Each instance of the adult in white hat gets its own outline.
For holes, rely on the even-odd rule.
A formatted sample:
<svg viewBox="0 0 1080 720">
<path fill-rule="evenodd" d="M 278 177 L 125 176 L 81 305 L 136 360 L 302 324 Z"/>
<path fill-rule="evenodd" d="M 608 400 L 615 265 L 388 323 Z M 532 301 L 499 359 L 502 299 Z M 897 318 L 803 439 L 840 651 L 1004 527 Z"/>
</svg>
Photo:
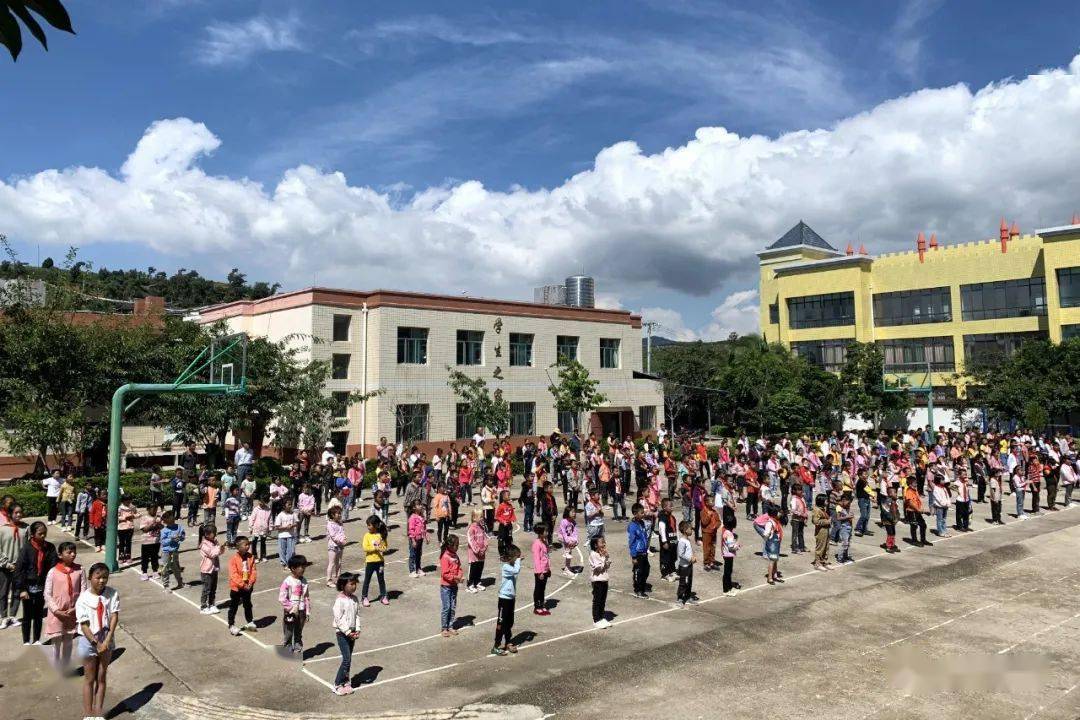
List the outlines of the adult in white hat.
<svg viewBox="0 0 1080 720">
<path fill-rule="evenodd" d="M 324 446 L 324 450 L 321 457 L 321 462 L 324 466 L 333 463 L 336 458 L 336 454 L 333 442 L 327 441 Z"/>
</svg>

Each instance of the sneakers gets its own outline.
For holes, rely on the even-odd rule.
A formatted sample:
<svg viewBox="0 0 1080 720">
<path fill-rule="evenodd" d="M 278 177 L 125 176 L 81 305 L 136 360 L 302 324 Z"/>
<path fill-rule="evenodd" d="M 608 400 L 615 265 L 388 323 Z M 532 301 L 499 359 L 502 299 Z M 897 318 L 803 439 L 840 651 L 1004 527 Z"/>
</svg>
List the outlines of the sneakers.
<svg viewBox="0 0 1080 720">
<path fill-rule="evenodd" d="M 423 577 L 426 573 L 422 570 L 417 570 L 417 577 Z"/>
<path fill-rule="evenodd" d="M 540 616 L 549 616 L 551 615 L 550 611 L 545 608 L 534 608 L 534 614 Z"/>
<path fill-rule="evenodd" d="M 334 695 L 342 696 L 349 695 L 353 693 L 353 689 L 351 686 L 342 685 L 334 687 L 332 691 Z"/>
<path fill-rule="evenodd" d="M 410 578 L 417 578 L 418 576 L 416 572 L 410 572 L 409 575 Z"/>
<path fill-rule="evenodd" d="M 602 619 L 594 623 L 594 628 L 599 629 L 607 629 L 611 627 L 612 623 L 606 619 Z"/>
<path fill-rule="evenodd" d="M 214 609 L 210 607 L 204 607 L 200 609 L 200 614 L 206 615 L 211 614 L 213 613 Z"/>
<path fill-rule="evenodd" d="M 241 630 L 257 631 L 257 628 L 254 622 L 249 622 L 242 626 L 241 625 Z"/>
<path fill-rule="evenodd" d="M 389 598 L 383 597 L 378 601 L 383 605 L 389 605 L 390 603 L 388 599 Z"/>
<path fill-rule="evenodd" d="M 230 625 L 229 630 L 230 634 L 234 636 L 240 636 L 241 632 L 240 628 L 234 625 Z"/>
<path fill-rule="evenodd" d="M 208 614 L 220 614 L 221 610 L 217 605 L 213 605 L 208 607 Z"/>
<path fill-rule="evenodd" d="M 735 588 L 733 588 L 723 593 L 725 597 L 732 597 L 736 596 L 739 592 L 739 590 Z"/>
<path fill-rule="evenodd" d="M 636 592 L 635 591 L 634 596 L 640 599 L 649 599 L 649 595 L 643 592 Z"/>
<path fill-rule="evenodd" d="M 364 597 L 361 602 L 362 602 L 363 607 L 369 607 L 370 605 L 370 600 L 366 597 Z"/>
<path fill-rule="evenodd" d="M 141 573 L 139 577 L 139 580 L 144 582 L 149 580 L 149 575 L 145 573 Z"/>
<path fill-rule="evenodd" d="M 499 656 L 503 656 L 507 654 L 506 650 L 500 647 L 494 646 L 489 653 L 492 655 Z"/>
<path fill-rule="evenodd" d="M 567 577 L 572 578 L 576 577 L 576 573 L 568 569 L 564 568 L 561 573 L 563 576 Z"/>
<path fill-rule="evenodd" d="M 0 630 L 5 629 L 10 625 L 12 618 L 6 617 L 0 619 Z"/>
<path fill-rule="evenodd" d="M 467 586 L 466 591 L 474 594 L 479 592 L 479 588 L 476 586 Z"/>
</svg>

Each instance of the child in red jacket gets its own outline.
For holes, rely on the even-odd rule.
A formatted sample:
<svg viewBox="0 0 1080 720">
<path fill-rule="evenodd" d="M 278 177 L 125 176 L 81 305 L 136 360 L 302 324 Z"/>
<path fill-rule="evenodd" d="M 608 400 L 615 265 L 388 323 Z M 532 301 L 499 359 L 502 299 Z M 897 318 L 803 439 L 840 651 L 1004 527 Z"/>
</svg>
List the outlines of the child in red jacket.
<svg viewBox="0 0 1080 720">
<path fill-rule="evenodd" d="M 510 491 L 504 490 L 499 494 L 500 502 L 495 511 L 495 519 L 499 526 L 498 531 L 498 546 L 501 554 L 504 550 L 512 544 L 512 531 L 516 516 L 513 505 L 510 500 Z"/>
<path fill-rule="evenodd" d="M 442 606 L 441 613 L 441 635 L 446 638 L 459 633 L 453 627 L 456 611 L 456 603 L 458 591 L 458 585 L 462 582 L 464 575 L 457 552 L 460 541 L 456 535 L 450 533 L 443 542 L 440 557 L 440 593 Z"/>
<path fill-rule="evenodd" d="M 103 552 L 106 538 L 106 523 L 107 515 L 106 492 L 101 490 L 91 504 L 89 512 L 89 524 L 94 536 L 95 552 Z"/>
</svg>

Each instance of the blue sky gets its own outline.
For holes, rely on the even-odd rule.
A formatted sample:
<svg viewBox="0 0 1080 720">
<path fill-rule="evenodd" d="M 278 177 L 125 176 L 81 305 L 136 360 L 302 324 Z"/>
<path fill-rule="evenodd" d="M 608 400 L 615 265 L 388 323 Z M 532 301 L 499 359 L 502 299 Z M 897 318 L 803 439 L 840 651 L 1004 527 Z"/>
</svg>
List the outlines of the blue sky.
<svg viewBox="0 0 1080 720">
<path fill-rule="evenodd" d="M 840 247 L 854 235 L 887 250 L 905 246 L 923 221 L 955 232 L 957 241 L 992 235 L 992 214 L 1011 211 L 1026 227 L 1052 223 L 1077 201 L 1046 168 L 1013 178 L 1014 190 L 989 199 L 978 184 L 947 198 L 900 183 L 876 187 L 891 218 L 853 218 L 844 210 L 876 207 L 865 181 L 840 168 L 845 148 L 836 127 L 866 121 L 869 137 L 923 133 L 923 145 L 967 143 L 981 90 L 993 82 L 1017 88 L 997 99 L 1049 91 L 1023 79 L 1057 67 L 1070 75 L 1080 17 L 1078 3 L 891 2 L 775 3 L 643 2 L 305 3 L 171 0 L 133 9 L 119 3 L 68 2 L 78 37 L 52 33 L 50 53 L 29 42 L 18 63 L 3 65 L 4 96 L 19 110 L 0 114 L 5 150 L 0 166 L 0 211 L 6 196 L 37 204 L 14 214 L 7 233 L 25 256 L 55 254 L 70 243 L 100 266 L 194 267 L 220 277 L 236 264 L 253 277 L 297 287 L 312 283 L 366 287 L 389 284 L 423 290 L 528 298 L 531 286 L 581 269 L 597 274 L 605 302 L 652 313 L 685 337 L 752 329 L 753 252 L 802 217 Z M 128 197 L 146 200 L 149 186 L 123 168 L 142 137 L 143 160 L 159 169 L 155 200 L 134 211 Z M 775 141 L 788 133 L 819 130 L 832 134 L 758 149 L 752 135 Z M 1015 141 L 979 134 L 977 154 L 1015 151 Z M 822 141 L 834 151 L 820 183 L 808 158 Z M 952 138 L 932 125 L 935 103 L 956 114 Z M 1065 151 L 1077 140 L 1066 121 L 1044 141 Z M 802 163 L 786 171 L 777 158 L 796 154 Z M 728 134 L 703 140 L 698 128 L 721 128 Z M 785 201 L 771 202 L 775 183 L 784 185 Z M 614 147 L 603 170 L 597 154 Z M 920 157 L 909 145 L 904 160 Z"/>
</svg>

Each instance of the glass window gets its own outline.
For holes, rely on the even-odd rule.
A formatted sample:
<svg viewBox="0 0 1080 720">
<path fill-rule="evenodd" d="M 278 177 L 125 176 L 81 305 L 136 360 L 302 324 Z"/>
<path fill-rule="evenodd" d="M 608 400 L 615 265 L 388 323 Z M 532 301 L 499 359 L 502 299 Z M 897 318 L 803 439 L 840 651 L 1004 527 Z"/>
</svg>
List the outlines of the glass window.
<svg viewBox="0 0 1080 720">
<path fill-rule="evenodd" d="M 334 417 L 338 419 L 343 419 L 348 417 L 348 411 L 350 392 L 332 392 L 331 395 L 334 405 Z"/>
<path fill-rule="evenodd" d="M 878 341 L 884 356 L 884 369 L 889 372 L 914 372 L 926 369 L 928 362 L 932 371 L 945 372 L 955 370 L 954 349 L 953 341 L 951 336 Z"/>
<path fill-rule="evenodd" d="M 345 380 L 349 378 L 349 368 L 351 357 L 349 354 L 340 354 L 336 353 L 331 355 L 331 378 L 337 380 Z"/>
<path fill-rule="evenodd" d="M 457 330 L 457 365 L 482 365 L 482 360 L 483 338 L 484 334 L 483 331 Z"/>
<path fill-rule="evenodd" d="M 330 433 L 330 441 L 333 445 L 335 453 L 339 455 L 345 455 L 347 452 L 348 431 L 334 431 Z"/>
<path fill-rule="evenodd" d="M 427 350 L 428 328 L 398 327 L 397 348 L 397 364 L 427 364 Z"/>
<path fill-rule="evenodd" d="M 787 302 L 790 328 L 795 329 L 851 325 L 855 324 L 854 292 L 846 292 L 788 298 Z"/>
<path fill-rule="evenodd" d="M 510 366 L 515 367 L 533 367 L 533 334 L 509 333 L 509 348 L 510 352 L 509 361 Z"/>
<path fill-rule="evenodd" d="M 1046 314 L 1045 278 L 1041 277 L 961 285 L 962 317 L 964 321 L 1042 315 Z"/>
<path fill-rule="evenodd" d="M 779 303 L 771 303 L 768 308 L 769 314 L 769 322 L 772 324 L 779 324 Z"/>
<path fill-rule="evenodd" d="M 466 403 L 457 403 L 455 414 L 455 435 L 456 439 L 470 439 L 475 429 L 470 419 L 469 410 L 469 405 Z"/>
<path fill-rule="evenodd" d="M 791 351 L 811 364 L 818 366 L 829 372 L 840 372 L 845 364 L 847 347 L 853 341 L 849 339 L 837 339 L 833 340 L 805 341 L 791 342 Z"/>
<path fill-rule="evenodd" d="M 332 336 L 334 342 L 346 342 L 349 340 L 351 321 L 351 315 L 339 315 L 335 314 L 333 317 L 333 325 Z"/>
<path fill-rule="evenodd" d="M 535 435 L 535 402 L 509 402 L 510 420 L 510 435 L 519 436 Z"/>
<path fill-rule="evenodd" d="M 558 411 L 557 416 L 557 423 L 561 432 L 566 433 L 570 433 L 577 429 L 577 421 L 573 413 L 568 411 Z"/>
<path fill-rule="evenodd" d="M 1046 339 L 1047 335 L 1039 330 L 1030 332 L 971 334 L 964 336 L 964 349 L 965 363 L 970 367 L 994 362 L 1009 356 L 1017 350 L 1025 342 L 1041 339 Z"/>
<path fill-rule="evenodd" d="M 578 344 L 579 338 L 575 336 L 560 336 L 557 336 L 556 348 L 557 360 L 561 362 L 564 358 L 570 360 L 578 360 Z"/>
<path fill-rule="evenodd" d="M 620 356 L 619 358 L 620 343 L 620 339 L 610 339 L 600 338 L 600 367 L 607 369 L 616 369 L 620 367 Z"/>
<path fill-rule="evenodd" d="M 639 406 L 639 429 L 643 431 L 655 429 L 656 425 L 656 406 Z"/>
<path fill-rule="evenodd" d="M 428 404 L 398 404 L 396 408 L 396 428 L 395 437 L 397 442 L 407 443 L 426 440 L 428 433 Z"/>
<path fill-rule="evenodd" d="M 874 326 L 891 326 L 952 321 L 950 288 L 946 286 L 934 288 L 910 290 L 873 294 Z"/>
<path fill-rule="evenodd" d="M 1074 338 L 1080 338 L 1080 324 L 1062 325 L 1062 340 L 1068 340 Z"/>
<path fill-rule="evenodd" d="M 1058 286 L 1059 301 L 1061 307 L 1076 307 L 1080 306 L 1080 266 L 1076 267 L 1060 268 L 1056 271 Z"/>
</svg>

